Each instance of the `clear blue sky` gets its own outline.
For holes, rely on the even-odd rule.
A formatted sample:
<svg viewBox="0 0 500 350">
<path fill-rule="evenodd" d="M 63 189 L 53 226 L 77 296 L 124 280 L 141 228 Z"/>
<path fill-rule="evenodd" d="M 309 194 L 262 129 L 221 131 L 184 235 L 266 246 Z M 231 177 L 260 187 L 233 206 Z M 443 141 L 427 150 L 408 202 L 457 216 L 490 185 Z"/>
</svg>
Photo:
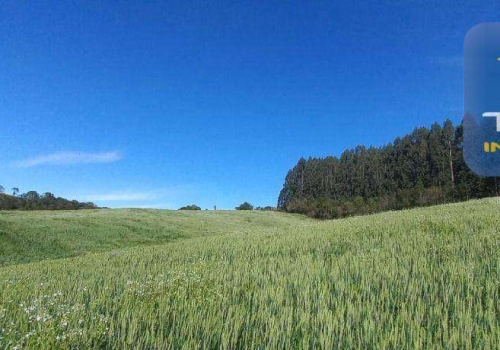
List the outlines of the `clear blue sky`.
<svg viewBox="0 0 500 350">
<path fill-rule="evenodd" d="M 18 186 L 22 193 L 31 189 L 80 200 L 92 200 L 102 206 L 176 208 L 193 202 L 205 208 L 232 208 L 246 200 L 256 205 L 275 205 L 286 174 L 300 157 L 338 155 L 345 149 L 361 144 L 380 146 L 418 127 L 448 118 L 458 123 L 462 114 L 462 71 L 463 39 L 470 26 L 500 18 L 498 1 L 303 1 L 166 2 L 146 1 L 81 1 L 51 2 L 14 0 L 0 2 L 0 184 L 7 188 Z"/>
</svg>

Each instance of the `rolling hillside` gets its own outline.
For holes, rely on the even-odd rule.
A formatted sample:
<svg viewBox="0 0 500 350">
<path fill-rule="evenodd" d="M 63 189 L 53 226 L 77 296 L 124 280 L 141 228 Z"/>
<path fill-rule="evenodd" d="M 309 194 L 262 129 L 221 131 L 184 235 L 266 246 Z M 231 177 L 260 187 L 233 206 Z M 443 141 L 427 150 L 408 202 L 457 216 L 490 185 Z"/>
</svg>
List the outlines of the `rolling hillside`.
<svg viewBox="0 0 500 350">
<path fill-rule="evenodd" d="M 36 244 L 54 236 L 57 243 L 51 251 L 49 245 L 39 248 L 44 257 L 82 256 L 0 267 L 0 348 L 18 347 L 38 349 L 67 348 L 133 348 L 137 349 L 250 348 L 495 348 L 500 338 L 500 309 L 497 302 L 500 296 L 500 200 L 490 199 L 331 221 L 317 221 L 276 213 L 207 212 L 189 213 L 141 210 L 80 212 L 30 212 L 0 213 L 2 258 L 5 263 L 37 260 Z"/>
<path fill-rule="evenodd" d="M 177 211 L 134 209 L 108 210 L 65 211 L 0 211 L 0 266 L 4 265 L 75 256 L 90 252 L 106 251 L 115 249 L 172 242 L 182 239 L 231 233 L 242 233 L 268 229 L 276 227 L 285 228 L 309 221 L 300 216 L 271 212 L 198 211 Z"/>
</svg>

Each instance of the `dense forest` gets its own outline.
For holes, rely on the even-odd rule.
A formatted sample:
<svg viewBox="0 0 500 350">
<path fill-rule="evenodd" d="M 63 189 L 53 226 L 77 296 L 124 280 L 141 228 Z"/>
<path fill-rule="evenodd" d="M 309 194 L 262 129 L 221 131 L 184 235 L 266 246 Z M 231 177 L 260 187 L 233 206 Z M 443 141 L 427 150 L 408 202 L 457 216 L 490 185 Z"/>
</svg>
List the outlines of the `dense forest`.
<svg viewBox="0 0 500 350">
<path fill-rule="evenodd" d="M 360 214 L 430 205 L 498 195 L 500 183 L 497 178 L 482 178 L 471 172 L 464 162 L 462 153 L 463 135 L 463 125 L 455 126 L 448 119 L 442 126 L 436 123 L 429 128 L 416 128 L 411 134 L 397 138 L 391 143 L 379 148 L 360 146 L 345 151 L 338 157 L 300 159 L 295 167 L 289 171 L 278 199 L 278 209 L 289 212 L 306 214 L 313 217 L 328 219 Z"/>
<path fill-rule="evenodd" d="M 5 194 L 4 187 L 0 185 L 0 210 L 65 210 L 91 209 L 95 209 L 99 208 L 92 202 L 84 203 L 73 200 L 68 200 L 60 197 L 56 197 L 51 193 L 49 192 L 41 194 L 35 191 L 28 191 L 27 193 L 19 194 L 19 188 L 12 188 L 12 195 Z"/>
</svg>

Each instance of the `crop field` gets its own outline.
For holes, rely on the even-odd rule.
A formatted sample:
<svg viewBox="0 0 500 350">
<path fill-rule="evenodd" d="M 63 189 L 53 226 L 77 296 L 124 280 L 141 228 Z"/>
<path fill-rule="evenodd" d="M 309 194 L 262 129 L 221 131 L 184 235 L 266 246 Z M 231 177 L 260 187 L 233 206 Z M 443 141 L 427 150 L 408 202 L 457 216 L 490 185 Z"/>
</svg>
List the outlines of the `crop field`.
<svg viewBox="0 0 500 350">
<path fill-rule="evenodd" d="M 62 212 L 0 212 L 0 349 L 112 348 L 121 349 L 201 349 L 378 348 L 498 348 L 500 338 L 500 200 L 491 199 L 330 221 L 316 221 L 298 216 L 268 212 L 181 212 L 146 210 L 109 210 Z"/>
</svg>

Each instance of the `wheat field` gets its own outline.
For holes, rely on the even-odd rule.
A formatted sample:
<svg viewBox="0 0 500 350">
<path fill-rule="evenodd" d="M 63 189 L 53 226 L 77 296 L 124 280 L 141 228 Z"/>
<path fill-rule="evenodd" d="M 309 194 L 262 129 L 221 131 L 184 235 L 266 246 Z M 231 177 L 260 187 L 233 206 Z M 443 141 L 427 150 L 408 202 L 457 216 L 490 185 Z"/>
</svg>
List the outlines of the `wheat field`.
<svg viewBox="0 0 500 350">
<path fill-rule="evenodd" d="M 331 221 L 317 221 L 293 215 L 263 212 L 198 212 L 192 213 L 150 210 L 108 210 L 65 212 L 0 212 L 0 349 L 85 349 L 89 348 L 140 349 L 333 349 L 497 348 L 500 343 L 500 228 L 500 200 L 490 199 Z"/>
</svg>

